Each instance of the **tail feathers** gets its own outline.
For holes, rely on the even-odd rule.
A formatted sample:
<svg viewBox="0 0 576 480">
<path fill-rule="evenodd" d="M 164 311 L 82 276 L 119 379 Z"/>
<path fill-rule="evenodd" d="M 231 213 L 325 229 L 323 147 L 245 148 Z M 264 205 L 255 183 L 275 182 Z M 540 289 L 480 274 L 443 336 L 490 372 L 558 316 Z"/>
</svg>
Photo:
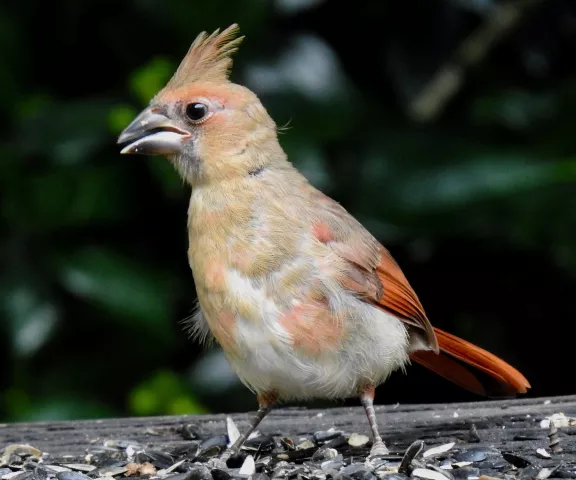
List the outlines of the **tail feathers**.
<svg viewBox="0 0 576 480">
<path fill-rule="evenodd" d="M 431 351 L 417 351 L 410 354 L 411 359 L 465 389 L 477 394 L 492 397 L 512 397 L 520 393 L 526 393 L 530 385 L 526 378 L 517 370 L 499 358 L 483 349 L 464 340 L 434 327 L 441 353 L 437 354 Z"/>
</svg>

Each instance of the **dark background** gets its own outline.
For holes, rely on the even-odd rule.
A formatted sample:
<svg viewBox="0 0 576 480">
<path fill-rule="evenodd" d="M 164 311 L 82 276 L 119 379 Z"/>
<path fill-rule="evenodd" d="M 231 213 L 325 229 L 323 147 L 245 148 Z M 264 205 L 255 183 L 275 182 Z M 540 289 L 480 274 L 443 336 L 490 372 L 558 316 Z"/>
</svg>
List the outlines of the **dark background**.
<svg viewBox="0 0 576 480">
<path fill-rule="evenodd" d="M 239 384 L 217 349 L 204 352 L 183 333 L 180 321 L 190 314 L 196 298 L 187 260 L 186 214 L 189 191 L 163 158 L 121 157 L 115 144 L 118 133 L 165 83 L 198 33 L 238 22 L 246 39 L 236 59 L 233 79 L 255 90 L 279 125 L 290 124 L 280 140 L 292 160 L 317 186 L 343 204 L 391 250 L 418 293 L 433 323 L 493 351 L 520 369 L 534 386 L 529 395 L 576 394 L 573 370 L 576 270 L 576 159 L 575 154 L 576 60 L 576 4 L 570 0 L 500 2 L 469 0 L 338 1 L 332 0 L 231 0 L 52 1 L 4 1 L 0 6 L 0 175 L 2 221 L 0 227 L 0 421 L 250 410 L 256 406 L 251 393 Z M 406 377 L 398 373 L 378 391 L 377 402 L 442 402 L 478 399 L 415 365 Z"/>
</svg>

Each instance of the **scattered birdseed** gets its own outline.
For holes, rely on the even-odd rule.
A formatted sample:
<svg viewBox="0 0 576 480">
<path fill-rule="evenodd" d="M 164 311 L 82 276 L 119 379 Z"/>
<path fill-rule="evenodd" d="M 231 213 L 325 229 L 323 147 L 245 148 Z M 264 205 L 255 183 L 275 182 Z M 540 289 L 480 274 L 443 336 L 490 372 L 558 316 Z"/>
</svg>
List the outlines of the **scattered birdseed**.
<svg viewBox="0 0 576 480">
<path fill-rule="evenodd" d="M 301 443 L 299 443 L 296 447 L 295 446 L 296 450 L 301 450 L 305 449 L 314 448 L 315 446 L 313 442 L 309 440 L 306 440 Z"/>
<path fill-rule="evenodd" d="M 576 462 L 574 458 L 574 431 L 567 427 L 562 431 L 563 452 L 561 456 L 554 452 L 550 437 L 540 431 L 540 418 L 518 415 L 505 424 L 510 428 L 494 437 L 494 431 L 501 432 L 501 425 L 487 425 L 484 419 L 475 420 L 482 434 L 482 441 L 474 424 L 469 430 L 455 433 L 429 428 L 410 432 L 417 440 L 408 446 L 394 443 L 394 433 L 385 436 L 390 455 L 369 459 L 371 438 L 364 434 L 332 428 L 307 435 L 275 436 L 254 432 L 238 454 L 232 457 L 226 466 L 219 456 L 240 434 L 231 418 L 222 423 L 221 435 L 211 435 L 192 423 L 170 430 L 163 426 L 159 431 L 172 436 L 166 443 L 160 443 L 157 437 L 141 443 L 127 439 L 94 439 L 86 443 L 86 450 L 79 456 L 62 455 L 54 457 L 32 445 L 7 446 L 0 452 L 0 456 L 9 463 L 0 466 L 0 480 L 120 480 L 126 477 L 136 480 L 408 480 L 488 480 L 497 478 L 503 480 L 544 480 L 562 478 L 576 478 Z M 561 417 L 560 423 L 570 424 L 572 416 L 553 416 L 552 426 Z M 524 429 L 526 423 L 533 427 Z"/>
<path fill-rule="evenodd" d="M 551 455 L 543 448 L 538 448 L 536 451 L 537 454 L 542 458 L 547 458 L 545 459 L 551 458 Z"/>
<path fill-rule="evenodd" d="M 402 474 L 409 473 L 413 461 L 420 453 L 423 449 L 424 445 L 424 441 L 418 440 L 411 444 L 405 452 L 398 470 Z"/>
<path fill-rule="evenodd" d="M 446 452 L 453 448 L 455 444 L 456 443 L 452 442 L 446 444 L 431 448 L 427 450 L 422 454 L 423 458 L 427 458 L 436 456 Z"/>
<path fill-rule="evenodd" d="M 226 420 L 226 424 L 229 443 L 228 441 L 228 447 L 232 446 L 240 436 L 240 433 L 237 427 L 231 417 L 227 417 Z"/>
<path fill-rule="evenodd" d="M 353 447 L 365 447 L 370 441 L 369 437 L 368 436 L 355 433 L 351 434 L 348 440 L 348 444 Z"/>
<path fill-rule="evenodd" d="M 2 480 L 11 480 L 15 477 L 21 474 L 23 472 L 19 471 L 13 472 L 11 470 L 11 472 L 2 476 Z"/>
<path fill-rule="evenodd" d="M 61 466 L 68 468 L 72 470 L 76 470 L 84 472 L 91 472 L 97 469 L 97 467 L 93 465 L 83 464 L 64 464 Z"/>
<path fill-rule="evenodd" d="M 248 455 L 242 465 L 238 473 L 239 475 L 243 475 L 250 476 L 254 474 L 256 472 L 254 458 L 252 455 Z"/>
<path fill-rule="evenodd" d="M 108 476 L 112 477 L 126 473 L 128 469 L 127 468 L 126 466 L 116 466 L 112 467 L 106 467 L 99 470 L 98 471 L 98 472 L 100 476 Z"/>
<path fill-rule="evenodd" d="M 56 474 L 56 479 L 59 480 L 90 480 L 90 477 L 87 476 L 79 472 L 75 472 L 72 471 L 68 472 L 60 472 Z"/>
<path fill-rule="evenodd" d="M 65 467 L 57 465 L 47 465 L 44 467 L 56 473 L 62 472 L 66 472 L 70 471 L 70 468 Z"/>
<path fill-rule="evenodd" d="M 165 469 L 162 469 L 158 471 L 158 475 L 161 476 L 165 476 L 171 473 L 180 467 L 186 460 L 186 458 L 175 463 L 171 466 Z"/>
<path fill-rule="evenodd" d="M 442 473 L 438 472 L 434 470 L 422 468 L 417 468 L 412 471 L 412 476 L 429 480 L 445 480 L 451 477 L 448 477 Z"/>
</svg>

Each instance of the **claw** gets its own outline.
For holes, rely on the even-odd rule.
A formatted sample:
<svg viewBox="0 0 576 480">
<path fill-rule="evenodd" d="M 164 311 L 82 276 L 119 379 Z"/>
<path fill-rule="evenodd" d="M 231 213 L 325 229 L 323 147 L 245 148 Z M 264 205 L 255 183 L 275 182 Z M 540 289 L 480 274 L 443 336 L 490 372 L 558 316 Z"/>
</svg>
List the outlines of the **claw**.
<svg viewBox="0 0 576 480">
<path fill-rule="evenodd" d="M 389 454 L 389 451 L 385 445 L 382 441 L 376 441 L 373 445 L 370 452 L 369 457 L 370 458 L 379 457 L 384 456 Z"/>
</svg>

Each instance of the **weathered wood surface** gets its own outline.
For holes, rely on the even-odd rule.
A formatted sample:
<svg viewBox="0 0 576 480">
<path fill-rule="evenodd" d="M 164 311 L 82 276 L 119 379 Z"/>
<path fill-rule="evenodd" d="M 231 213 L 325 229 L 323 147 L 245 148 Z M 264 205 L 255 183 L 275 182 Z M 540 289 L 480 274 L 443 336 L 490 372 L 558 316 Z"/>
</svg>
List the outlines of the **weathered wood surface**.
<svg viewBox="0 0 576 480">
<path fill-rule="evenodd" d="M 541 420 L 555 413 L 576 417 L 576 396 L 560 397 L 521 399 L 470 403 L 382 406 L 376 408 L 383 435 L 392 453 L 400 453 L 411 443 L 420 438 L 427 446 L 453 441 L 467 441 L 471 424 L 476 426 L 482 445 L 493 446 L 504 452 L 512 452 L 543 466 L 553 466 L 561 462 L 576 465 L 576 425 L 560 429 L 562 453 L 553 455 L 551 460 L 539 458 L 536 448 L 548 448 L 548 430 L 540 426 Z M 27 443 L 55 456 L 68 455 L 83 456 L 87 449 L 108 439 L 122 439 L 134 441 L 151 447 L 179 444 L 185 441 L 179 429 L 182 425 L 191 424 L 205 437 L 226 433 L 225 415 L 203 415 L 199 416 L 173 416 L 42 423 L 0 424 L 0 448 L 10 443 Z M 369 428 L 362 408 L 335 408 L 323 410 L 308 410 L 303 408 L 277 409 L 265 420 L 260 429 L 263 434 L 295 437 L 334 427 L 345 432 L 367 433 Z M 232 416 L 239 428 L 245 426 L 251 414 L 237 414 Z"/>
</svg>

